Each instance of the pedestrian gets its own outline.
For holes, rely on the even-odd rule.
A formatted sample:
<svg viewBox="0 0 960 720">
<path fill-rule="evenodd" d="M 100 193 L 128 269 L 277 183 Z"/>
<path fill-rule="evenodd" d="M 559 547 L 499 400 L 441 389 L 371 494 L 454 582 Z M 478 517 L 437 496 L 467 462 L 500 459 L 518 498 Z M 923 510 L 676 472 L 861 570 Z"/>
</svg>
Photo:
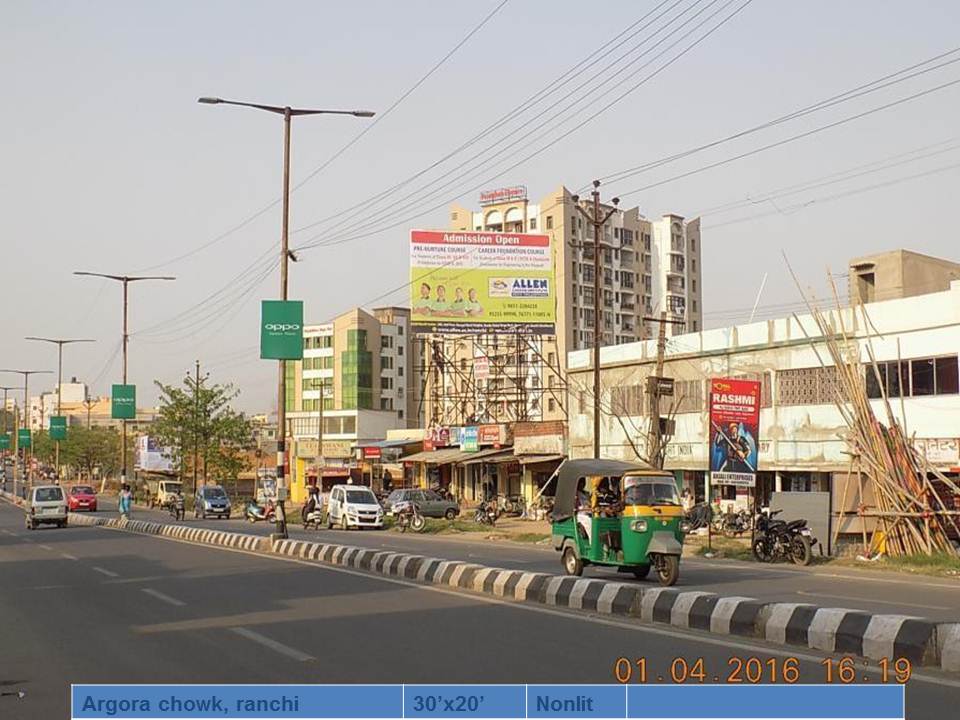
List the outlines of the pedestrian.
<svg viewBox="0 0 960 720">
<path fill-rule="evenodd" d="M 681 498 L 682 509 L 685 514 L 690 512 L 693 508 L 695 499 L 689 488 L 684 488 Z"/>
<path fill-rule="evenodd" d="M 124 483 L 118 497 L 118 507 L 119 513 L 122 519 L 128 519 L 131 512 L 132 504 L 132 493 L 129 484 Z"/>
</svg>

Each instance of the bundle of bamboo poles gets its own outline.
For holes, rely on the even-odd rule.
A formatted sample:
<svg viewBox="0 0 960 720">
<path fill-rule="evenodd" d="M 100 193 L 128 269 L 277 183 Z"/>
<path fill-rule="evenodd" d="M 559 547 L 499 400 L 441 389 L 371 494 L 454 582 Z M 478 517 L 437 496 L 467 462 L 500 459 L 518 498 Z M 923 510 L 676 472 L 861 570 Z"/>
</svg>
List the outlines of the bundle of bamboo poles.
<svg viewBox="0 0 960 720">
<path fill-rule="evenodd" d="M 847 426 L 845 437 L 850 458 L 850 468 L 860 486 L 860 515 L 865 551 L 868 551 L 866 520 L 874 517 L 877 530 L 883 533 L 883 551 L 892 556 L 944 553 L 960 555 L 949 536 L 960 537 L 960 511 L 948 508 L 930 477 L 936 479 L 945 491 L 960 497 L 960 487 L 932 466 L 924 454 L 916 448 L 892 408 L 887 393 L 886 380 L 876 361 L 868 332 L 865 345 L 866 361 L 862 357 L 860 344 L 854 332 L 858 314 L 865 328 L 872 327 L 864 305 L 843 308 L 834 288 L 836 311 L 823 311 L 807 302 L 821 338 L 809 338 L 822 366 L 835 368 L 833 387 L 835 403 Z M 867 374 L 874 379 L 880 390 L 879 402 L 885 423 L 875 415 L 873 402 L 867 392 Z M 875 506 L 871 509 L 863 504 L 867 490 L 872 490 Z M 826 349 L 830 363 L 822 356 L 818 346 L 821 342 Z M 901 405 L 901 418 L 906 419 L 902 393 L 898 393 Z"/>
</svg>

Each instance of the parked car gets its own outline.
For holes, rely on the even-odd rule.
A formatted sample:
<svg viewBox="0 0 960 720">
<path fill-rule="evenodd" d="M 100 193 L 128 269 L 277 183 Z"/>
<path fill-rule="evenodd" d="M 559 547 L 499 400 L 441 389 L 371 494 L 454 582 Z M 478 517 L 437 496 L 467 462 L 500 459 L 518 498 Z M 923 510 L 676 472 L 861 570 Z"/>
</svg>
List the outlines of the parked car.
<svg viewBox="0 0 960 720">
<path fill-rule="evenodd" d="M 97 497 L 93 487 L 86 485 L 74 485 L 70 490 L 68 494 L 68 510 L 74 512 L 84 510 L 92 512 L 97 512 Z"/>
<path fill-rule="evenodd" d="M 31 530 L 35 530 L 41 524 L 55 524 L 59 527 L 65 527 L 67 523 L 68 507 L 62 488 L 56 485 L 41 485 L 32 488 L 27 500 L 26 527 Z"/>
<path fill-rule="evenodd" d="M 194 517 L 206 519 L 209 515 L 229 520 L 231 513 L 231 503 L 224 489 L 218 485 L 208 485 L 199 488 L 196 493 L 194 504 Z"/>
<path fill-rule="evenodd" d="M 345 530 L 351 527 L 365 528 L 370 527 L 378 529 L 383 529 L 383 509 L 371 489 L 365 486 L 349 485 L 336 485 L 331 489 L 327 512 L 327 524 L 328 528 L 338 525 Z"/>
<path fill-rule="evenodd" d="M 422 515 L 427 517 L 444 518 L 452 520 L 460 514 L 459 504 L 454 500 L 448 500 L 443 498 L 433 490 L 415 489 L 397 489 L 390 493 L 386 500 L 385 505 L 388 514 L 393 514 L 393 506 L 400 502 L 413 502 L 417 504 Z"/>
</svg>

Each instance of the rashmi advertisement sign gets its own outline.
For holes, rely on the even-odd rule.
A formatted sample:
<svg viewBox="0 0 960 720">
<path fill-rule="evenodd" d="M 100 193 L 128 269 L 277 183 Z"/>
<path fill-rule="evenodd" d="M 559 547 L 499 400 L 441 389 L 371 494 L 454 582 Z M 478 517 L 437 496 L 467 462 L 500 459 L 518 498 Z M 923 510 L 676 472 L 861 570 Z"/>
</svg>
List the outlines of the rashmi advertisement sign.
<svg viewBox="0 0 960 720">
<path fill-rule="evenodd" d="M 415 332 L 459 334 L 471 333 L 524 332 L 542 334 L 554 334 L 556 311 L 556 292 L 553 254 L 549 236 L 536 234 L 433 231 L 413 230 L 411 234 L 410 251 L 411 307 L 413 328 Z"/>
<path fill-rule="evenodd" d="M 755 487 L 758 463 L 759 435 L 759 423 L 761 387 L 758 381 L 720 378 L 712 378 L 710 382 L 710 395 L 709 414 L 711 443 L 710 448 L 710 461 L 711 483 L 733 485 L 744 487 Z"/>
</svg>

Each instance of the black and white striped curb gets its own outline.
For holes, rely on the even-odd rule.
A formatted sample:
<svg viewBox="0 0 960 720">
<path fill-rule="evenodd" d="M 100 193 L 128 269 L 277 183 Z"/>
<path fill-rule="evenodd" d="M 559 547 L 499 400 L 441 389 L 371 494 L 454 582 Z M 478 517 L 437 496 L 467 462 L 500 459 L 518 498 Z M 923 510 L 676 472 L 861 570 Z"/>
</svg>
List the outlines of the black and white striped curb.
<svg viewBox="0 0 960 720">
<path fill-rule="evenodd" d="M 258 536 L 179 525 L 127 519 L 110 518 L 70 513 L 68 525 L 96 526 L 150 535 L 154 535 L 214 546 L 257 551 L 270 551 L 269 539 Z"/>
<path fill-rule="evenodd" d="M 362 548 L 295 540 L 274 541 L 272 551 L 277 554 L 338 565 L 438 585 L 449 586 L 508 599 L 597 613 L 637 618 L 643 621 L 714 633 L 758 639 L 780 645 L 788 645 L 873 659 L 906 657 L 915 665 L 932 666 L 960 673 L 960 623 L 938 623 L 920 618 L 897 615 L 876 615 L 854 610 L 817 607 L 809 604 L 768 603 L 745 597 L 722 597 L 713 593 L 675 589 L 487 567 L 470 563 Z"/>
<path fill-rule="evenodd" d="M 720 635 L 744 637 L 783 645 L 875 659 L 907 657 L 914 665 L 937 667 L 948 672 L 960 672 L 960 623 L 939 623 L 922 618 L 899 615 L 878 615 L 849 609 L 823 608 L 807 604 L 765 602 L 746 597 L 722 597 L 713 593 L 645 585 L 488 567 L 466 562 L 365 548 L 298 540 L 272 540 L 264 537 L 178 525 L 71 514 L 69 524 L 95 526 L 165 537 L 214 546 L 255 551 L 345 567 L 381 575 L 490 595 L 508 600 L 629 618 Z"/>
</svg>

